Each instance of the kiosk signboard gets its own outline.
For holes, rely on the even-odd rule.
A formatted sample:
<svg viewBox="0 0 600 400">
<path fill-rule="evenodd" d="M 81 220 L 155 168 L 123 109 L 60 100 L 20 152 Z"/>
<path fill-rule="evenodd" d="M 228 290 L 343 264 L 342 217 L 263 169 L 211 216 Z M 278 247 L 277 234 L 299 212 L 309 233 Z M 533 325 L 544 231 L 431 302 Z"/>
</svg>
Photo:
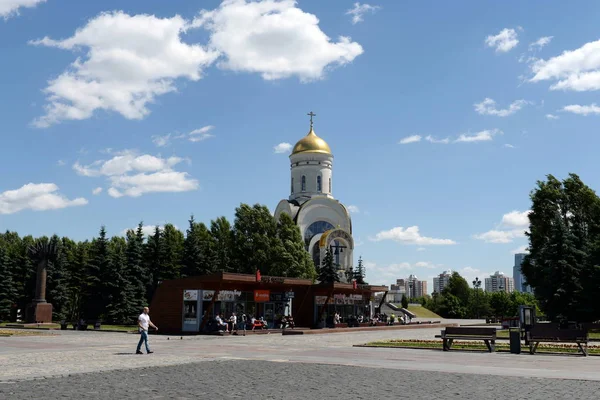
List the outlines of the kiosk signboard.
<svg viewBox="0 0 600 400">
<path fill-rule="evenodd" d="M 254 301 L 257 302 L 266 302 L 270 301 L 270 291 L 268 290 L 255 290 L 254 293 Z"/>
</svg>

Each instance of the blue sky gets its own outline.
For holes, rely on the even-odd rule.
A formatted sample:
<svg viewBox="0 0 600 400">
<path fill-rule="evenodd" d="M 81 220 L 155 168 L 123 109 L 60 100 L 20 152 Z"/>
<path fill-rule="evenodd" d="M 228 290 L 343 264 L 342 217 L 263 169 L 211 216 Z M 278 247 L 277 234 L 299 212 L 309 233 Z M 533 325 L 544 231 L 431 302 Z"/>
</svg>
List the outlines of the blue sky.
<svg viewBox="0 0 600 400">
<path fill-rule="evenodd" d="M 411 273 L 428 280 L 446 269 L 457 270 L 470 280 L 500 270 L 512 274 L 513 252 L 527 244 L 523 235 L 531 188 L 549 172 L 561 178 L 574 171 L 593 189 L 600 186 L 594 157 L 599 146 L 597 92 L 600 87 L 600 48 L 596 18 L 600 5 L 593 1 L 579 2 L 577 8 L 560 1 L 451 2 L 353 1 L 158 1 L 0 0 L 0 111 L 2 181 L 0 185 L 0 228 L 36 235 L 60 234 L 77 239 L 92 238 L 103 223 L 110 234 L 118 234 L 142 220 L 150 226 L 170 222 L 184 230 L 190 213 L 205 223 L 221 215 L 231 218 L 238 203 L 263 203 L 274 209 L 279 200 L 288 196 L 289 178 L 288 153 L 275 151 L 299 140 L 308 131 L 308 110 L 316 112 L 315 131 L 330 144 L 334 155 L 334 196 L 352 207 L 357 259 L 362 254 L 370 282 L 388 284 Z"/>
</svg>

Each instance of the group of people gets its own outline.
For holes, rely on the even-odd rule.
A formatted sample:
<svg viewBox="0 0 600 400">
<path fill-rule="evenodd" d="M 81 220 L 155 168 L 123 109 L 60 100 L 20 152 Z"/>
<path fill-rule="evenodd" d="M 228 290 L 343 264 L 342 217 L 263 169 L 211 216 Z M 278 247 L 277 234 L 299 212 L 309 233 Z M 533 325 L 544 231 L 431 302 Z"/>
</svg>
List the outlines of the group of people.
<svg viewBox="0 0 600 400">
<path fill-rule="evenodd" d="M 384 323 L 387 325 L 393 325 L 397 322 L 403 325 L 411 322 L 411 317 L 403 313 L 397 316 L 393 313 L 389 316 L 384 313 L 380 314 L 375 314 L 373 318 L 369 321 L 371 325 L 375 325 L 378 323 Z"/>
<path fill-rule="evenodd" d="M 245 330 L 266 329 L 268 328 L 268 324 L 262 315 L 257 320 L 253 315 L 248 319 L 247 315 L 242 313 L 241 320 L 238 321 L 238 317 L 234 311 L 229 319 L 225 319 L 221 313 L 217 314 L 215 320 L 218 328 L 226 333 L 230 333 L 237 332 L 240 327 Z M 289 316 L 282 316 L 280 324 L 282 328 L 290 327 L 294 327 L 293 317 Z"/>
</svg>

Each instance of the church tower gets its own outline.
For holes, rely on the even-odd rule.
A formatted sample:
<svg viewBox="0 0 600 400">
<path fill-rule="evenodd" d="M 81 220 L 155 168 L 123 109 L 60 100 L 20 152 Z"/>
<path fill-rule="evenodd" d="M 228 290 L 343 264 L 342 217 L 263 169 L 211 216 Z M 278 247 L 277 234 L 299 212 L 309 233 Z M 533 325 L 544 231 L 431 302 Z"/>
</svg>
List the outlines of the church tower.
<svg viewBox="0 0 600 400">
<path fill-rule="evenodd" d="M 291 169 L 290 186 L 290 193 L 287 200 L 281 200 L 276 209 L 274 216 L 278 219 L 282 212 L 289 215 L 299 227 L 305 242 L 305 248 L 312 256 L 315 266 L 319 267 L 326 254 L 328 248 L 332 253 L 342 281 L 345 281 L 345 271 L 353 266 L 353 256 L 354 242 L 352 236 L 352 227 L 350 215 L 345 206 L 333 197 L 332 188 L 333 155 L 329 146 L 323 139 L 316 135 L 313 126 L 313 118 L 316 114 L 310 112 L 310 128 L 308 134 L 298 141 L 289 156 Z"/>
</svg>

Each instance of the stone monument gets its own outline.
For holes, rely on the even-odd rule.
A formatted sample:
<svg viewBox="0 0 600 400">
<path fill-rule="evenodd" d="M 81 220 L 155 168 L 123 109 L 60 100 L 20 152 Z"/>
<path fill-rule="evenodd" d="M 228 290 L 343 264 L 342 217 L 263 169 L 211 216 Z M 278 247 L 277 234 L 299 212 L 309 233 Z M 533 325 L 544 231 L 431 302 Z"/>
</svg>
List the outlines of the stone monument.
<svg viewBox="0 0 600 400">
<path fill-rule="evenodd" d="M 56 242 L 45 240 L 40 240 L 34 245 L 29 248 L 29 254 L 34 259 L 37 264 L 36 289 L 35 297 L 27 307 L 26 320 L 29 323 L 48 323 L 52 322 L 52 304 L 46 302 L 46 286 L 48 261 L 55 260 L 57 252 Z"/>
</svg>

